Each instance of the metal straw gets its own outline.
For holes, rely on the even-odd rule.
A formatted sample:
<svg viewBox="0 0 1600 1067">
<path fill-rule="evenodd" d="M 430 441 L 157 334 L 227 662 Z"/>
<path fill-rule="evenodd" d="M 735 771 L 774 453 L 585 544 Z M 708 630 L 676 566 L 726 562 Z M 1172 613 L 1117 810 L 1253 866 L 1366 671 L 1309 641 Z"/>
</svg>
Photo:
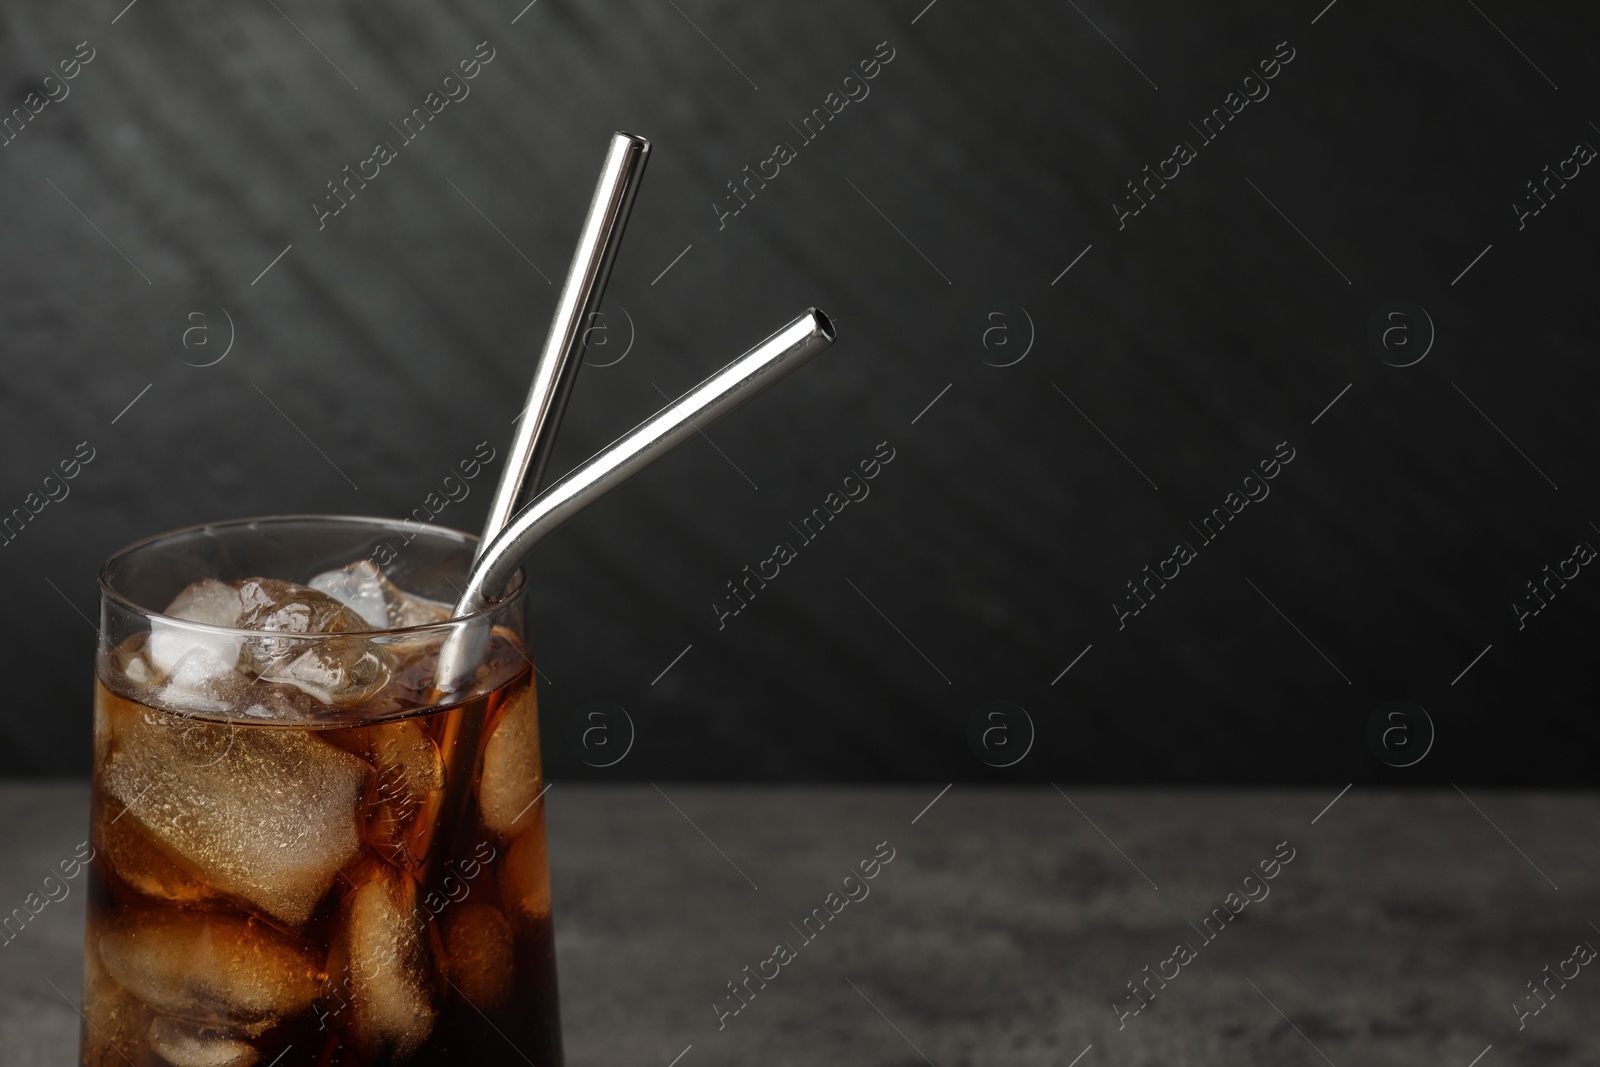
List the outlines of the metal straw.
<svg viewBox="0 0 1600 1067">
<path fill-rule="evenodd" d="M 501 595 L 533 546 L 580 511 L 703 429 L 743 404 L 832 344 L 836 336 L 831 323 L 823 313 L 813 307 L 776 333 L 674 401 L 551 486 L 517 514 L 499 535 L 481 550 L 454 613 L 458 618 L 481 610 Z M 435 683 L 440 692 L 451 692 L 467 684 L 488 643 L 490 629 L 481 619 L 478 625 L 459 625 L 441 648 Z"/>
<path fill-rule="evenodd" d="M 545 341 L 510 453 L 493 497 L 478 552 L 482 553 L 524 501 L 535 493 L 552 448 L 581 358 L 575 358 L 582 348 L 588 322 L 599 306 L 650 152 L 648 140 L 619 131 L 613 135 Z"/>
</svg>

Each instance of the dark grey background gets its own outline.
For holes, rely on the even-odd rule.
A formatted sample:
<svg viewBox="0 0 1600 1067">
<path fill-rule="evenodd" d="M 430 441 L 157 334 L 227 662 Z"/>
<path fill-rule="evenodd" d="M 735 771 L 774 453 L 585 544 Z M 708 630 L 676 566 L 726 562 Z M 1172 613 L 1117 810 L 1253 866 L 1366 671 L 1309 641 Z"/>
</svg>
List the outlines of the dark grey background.
<svg viewBox="0 0 1600 1067">
<path fill-rule="evenodd" d="M 1588 167 L 1520 232 L 1510 203 L 1581 139 L 1595 145 L 1592 5 L 1243 3 L 1204 7 L 1165 2 L 742 5 L 669 0 L 233 5 L 73 2 L 0 12 L 7 107 L 87 38 L 97 56 L 0 156 L 6 231 L 0 258 L 0 510 L 13 508 L 85 439 L 97 458 L 0 553 L 8 685 L 0 773 L 85 772 L 97 565 L 123 543 L 179 524 L 280 511 L 405 515 L 486 437 L 503 453 L 556 292 L 595 174 L 611 129 L 649 135 L 656 147 L 608 295 L 608 362 L 637 334 L 625 360 L 581 374 L 552 471 L 563 471 L 812 303 L 834 316 L 841 341 L 817 362 L 575 521 L 539 551 L 531 613 L 551 769 L 557 776 L 740 779 L 1050 778 L 1110 782 L 1593 783 L 1593 598 L 1587 570 L 1520 632 L 1510 606 L 1525 582 L 1599 535 L 1592 469 L 1595 190 Z M 1110 603 L 1283 440 L 1297 457 L 1227 531 L 1120 633 Z M 718 632 L 712 602 L 884 440 L 898 458 L 748 609 Z M 308 204 L 486 39 L 497 58 L 345 211 L 319 232 Z M 896 58 L 724 231 L 710 205 L 885 40 Z M 1111 204 L 1285 40 L 1295 60 L 1121 232 Z M 1367 746 L 1368 717 L 1389 700 L 1417 701 L 1438 727 L 1435 748 L 1413 768 L 1387 768 Z M 1037 728 L 1036 746 L 1011 770 L 990 770 L 967 746 L 969 719 L 991 700 L 1021 705 Z M 622 763 L 591 771 L 565 742 L 566 724 L 597 700 L 626 707 L 638 736 Z M 1395 369 L 1366 340 L 1374 310 L 1395 299 L 1422 305 L 1438 333 L 1426 360 Z M 439 521 L 474 529 L 498 463 Z"/>
</svg>

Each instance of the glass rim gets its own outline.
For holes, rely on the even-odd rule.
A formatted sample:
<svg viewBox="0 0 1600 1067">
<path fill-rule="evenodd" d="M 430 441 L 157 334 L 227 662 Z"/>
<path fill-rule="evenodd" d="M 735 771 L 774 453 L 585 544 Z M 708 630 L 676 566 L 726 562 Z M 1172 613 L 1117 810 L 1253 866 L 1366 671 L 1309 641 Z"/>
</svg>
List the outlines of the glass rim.
<svg viewBox="0 0 1600 1067">
<path fill-rule="evenodd" d="M 259 637 L 268 632 L 184 620 L 141 605 L 114 587 L 108 575 L 112 567 L 140 550 L 165 540 L 202 531 L 291 522 L 308 522 L 376 526 L 398 531 L 421 527 L 465 545 L 482 541 L 479 536 L 439 524 L 367 516 L 295 513 L 251 517 L 199 523 L 172 529 L 138 539 L 113 553 L 99 569 L 98 584 L 103 597 L 142 617 L 159 620 L 166 625 L 229 636 Z M 506 595 L 469 614 L 415 626 L 352 631 L 301 633 L 270 632 L 275 639 L 296 639 L 310 641 L 336 637 L 373 638 L 443 632 L 480 619 L 496 616 L 525 593 L 528 585 L 526 569 L 520 568 L 515 586 Z"/>
</svg>

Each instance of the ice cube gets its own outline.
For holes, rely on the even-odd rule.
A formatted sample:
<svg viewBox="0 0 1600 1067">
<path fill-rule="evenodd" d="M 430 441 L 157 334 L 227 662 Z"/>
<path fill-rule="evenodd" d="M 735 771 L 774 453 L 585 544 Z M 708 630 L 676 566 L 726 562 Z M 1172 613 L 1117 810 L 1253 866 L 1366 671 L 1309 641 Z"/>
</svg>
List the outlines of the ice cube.
<svg viewBox="0 0 1600 1067">
<path fill-rule="evenodd" d="M 345 634 L 369 632 L 373 629 L 362 617 L 325 593 L 292 583 L 273 579 L 253 578 L 241 582 L 240 593 L 242 606 L 237 625 L 243 629 L 285 634 Z M 257 637 L 245 643 L 246 663 L 259 671 L 299 656 L 306 646 L 304 641 L 286 638 Z"/>
<path fill-rule="evenodd" d="M 370 560 L 363 560 L 339 569 L 325 572 L 312 579 L 309 586 L 334 598 L 356 612 L 374 628 L 393 629 L 426 625 L 446 620 L 453 614 L 452 606 L 434 601 L 407 592 L 394 585 Z"/>
<path fill-rule="evenodd" d="M 504 837 L 513 836 L 533 823 L 539 815 L 533 804 L 543 789 L 541 766 L 537 703 L 532 678 L 507 699 L 485 747 L 479 790 L 479 800 L 485 827 Z"/>
<path fill-rule="evenodd" d="M 200 768 L 212 766 L 226 758 L 232 750 L 237 728 L 228 722 L 217 723 L 165 711 L 140 708 L 140 722 L 148 727 L 155 727 L 167 732 L 173 744 L 172 755 L 189 767 Z"/>
<path fill-rule="evenodd" d="M 242 606 L 237 625 L 242 629 L 295 634 L 320 633 L 358 633 L 373 630 L 361 617 L 327 594 L 294 583 L 264 578 L 251 578 L 241 583 L 239 592 Z"/>
<path fill-rule="evenodd" d="M 176 903 L 197 903 L 218 899 L 218 894 L 160 849 L 131 819 L 120 820 L 121 810 L 103 811 L 96 823 L 95 848 L 97 856 L 113 874 L 135 892 L 152 900 Z"/>
<path fill-rule="evenodd" d="M 363 560 L 345 567 L 320 573 L 308 583 L 308 587 L 331 597 L 357 613 L 374 629 L 389 627 L 387 599 L 383 593 L 387 581 L 371 560 Z"/>
<path fill-rule="evenodd" d="M 391 618 L 396 628 L 424 626 L 443 622 L 454 617 L 454 605 L 442 603 L 408 593 L 395 588 L 394 593 L 399 600 L 398 604 L 391 602 Z"/>
<path fill-rule="evenodd" d="M 168 605 L 164 614 L 174 618 L 221 627 L 234 627 L 242 610 L 241 592 L 230 584 L 208 578 L 190 584 Z"/>
<path fill-rule="evenodd" d="M 228 1036 L 225 1032 L 210 1030 L 165 1017 L 156 1017 L 149 1030 L 150 1047 L 174 1067 L 253 1067 L 260 1059 L 260 1053 L 249 1043 Z"/>
<path fill-rule="evenodd" d="M 207 725 L 153 715 L 118 722 L 102 777 L 104 789 L 127 809 L 124 815 L 207 884 L 292 927 L 307 921 L 341 868 L 354 859 L 359 847 L 358 807 L 370 770 L 366 763 L 306 731 L 256 726 Z M 196 761 L 197 750 L 208 758 Z M 210 754 L 227 743 L 220 755 Z"/>
<path fill-rule="evenodd" d="M 204 579 L 188 586 L 169 604 L 164 614 L 167 618 L 151 618 L 152 629 L 147 648 L 148 659 L 162 673 L 171 673 L 180 662 L 188 663 L 191 671 L 208 671 L 212 673 L 231 671 L 237 663 L 241 640 L 237 637 L 183 625 L 188 622 L 220 627 L 235 627 L 241 611 L 240 592 L 231 586 L 214 579 Z"/>
<path fill-rule="evenodd" d="M 376 724 L 366 729 L 367 744 L 365 755 L 376 771 L 369 792 L 366 829 L 368 841 L 386 858 L 408 872 L 418 874 L 428 857 L 444 800 L 445 770 L 443 758 L 422 720 L 413 718 Z"/>
<path fill-rule="evenodd" d="M 379 784 L 387 796 L 414 799 L 445 786 L 445 769 L 441 753 L 429 734 L 425 720 L 418 718 L 408 718 L 374 724 L 367 729 L 372 760 L 379 773 Z"/>
<path fill-rule="evenodd" d="M 321 977 L 318 956 L 306 945 L 251 920 L 230 915 L 161 909 L 125 912 L 106 924 L 95 946 L 108 973 L 123 988 L 138 991 L 138 997 L 159 1013 L 202 1024 L 236 1026 L 253 1037 L 285 1018 L 308 1009 L 319 989 Z"/>
<path fill-rule="evenodd" d="M 262 681 L 292 685 L 323 703 L 336 707 L 347 707 L 367 701 L 385 687 L 392 676 L 394 665 L 392 656 L 382 647 L 360 638 L 331 637 L 305 648 L 296 656 L 262 671 L 260 677 Z"/>
<path fill-rule="evenodd" d="M 86 952 L 83 1006 L 82 1067 L 126 1067 L 142 1040 L 150 1019 L 149 1009 L 115 982 L 107 972 L 97 953 L 92 950 Z"/>
<path fill-rule="evenodd" d="M 446 910 L 441 921 L 441 931 L 444 948 L 443 968 L 450 983 L 460 995 L 479 1010 L 492 1010 L 503 1006 L 509 1000 L 515 973 L 514 938 L 510 924 L 501 912 L 489 904 L 463 903 Z"/>
<path fill-rule="evenodd" d="M 312 697 L 296 687 L 257 680 L 237 698 L 233 706 L 235 715 L 245 720 L 255 719 L 291 723 L 303 723 L 316 720 L 326 710 Z"/>
<path fill-rule="evenodd" d="M 362 1062 L 401 1062 L 417 1050 L 429 1037 L 437 1014 L 432 990 L 436 980 L 425 916 L 419 919 L 417 884 L 404 873 L 378 863 L 367 863 L 353 877 L 357 887 L 344 899 L 328 964 L 324 1002 L 334 1004 Z"/>
<path fill-rule="evenodd" d="M 368 700 L 388 683 L 394 668 L 393 656 L 380 645 L 356 636 L 340 636 L 312 642 L 291 638 L 253 637 L 244 643 L 243 660 L 264 681 L 293 685 L 326 704 L 342 707 Z M 251 578 L 240 584 L 242 609 L 238 621 L 240 628 L 287 634 L 324 634 L 355 635 L 373 630 L 362 616 L 327 594 L 311 588 L 271 579 Z"/>
<path fill-rule="evenodd" d="M 124 691 L 133 694 L 146 694 L 162 677 L 148 657 L 149 633 L 141 633 L 134 635 L 103 654 L 101 669 L 107 680 Z"/>
<path fill-rule="evenodd" d="M 123 725 L 136 722 L 142 711 L 140 707 L 108 689 L 97 680 L 95 690 L 93 737 L 94 767 L 105 766 L 113 736 Z"/>
<path fill-rule="evenodd" d="M 547 921 L 551 912 L 551 897 L 545 832 L 541 819 L 538 825 L 530 827 L 513 840 L 501 865 L 498 882 L 503 906 L 516 929 L 527 933 Z"/>
<path fill-rule="evenodd" d="M 219 657 L 213 648 L 196 643 L 173 666 L 169 674 L 155 686 L 155 702 L 198 715 L 224 715 L 235 708 L 250 684 L 249 679 L 233 667 L 237 660 L 237 644 L 233 648 L 230 658 Z"/>
</svg>

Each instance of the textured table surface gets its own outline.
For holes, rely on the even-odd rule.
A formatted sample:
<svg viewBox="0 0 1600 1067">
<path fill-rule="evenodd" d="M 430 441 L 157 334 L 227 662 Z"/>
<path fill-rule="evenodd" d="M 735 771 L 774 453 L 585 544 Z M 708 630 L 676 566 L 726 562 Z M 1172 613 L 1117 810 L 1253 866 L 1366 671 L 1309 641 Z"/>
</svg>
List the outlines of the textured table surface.
<svg viewBox="0 0 1600 1067">
<path fill-rule="evenodd" d="M 1600 1065 L 1600 978 L 1584 968 L 1520 1029 L 1511 1005 L 1581 942 L 1600 946 L 1600 797 L 1468 792 L 610 787 L 557 784 L 548 797 L 567 1058 L 572 1065 L 775 1064 Z M 30 1067 L 75 1063 L 82 881 L 0 948 L 0 1061 Z M 1 785 L 0 903 L 9 911 L 86 837 L 87 788 L 79 783 Z M 894 857 L 810 944 L 792 929 L 885 841 Z M 720 1032 L 712 1007 L 745 965 L 755 968 L 783 941 L 797 954 Z M 1294 855 L 1210 943 L 1191 927 L 1276 853 Z M 1194 958 L 1121 1030 L 1111 1004 L 1184 941 Z"/>
</svg>

